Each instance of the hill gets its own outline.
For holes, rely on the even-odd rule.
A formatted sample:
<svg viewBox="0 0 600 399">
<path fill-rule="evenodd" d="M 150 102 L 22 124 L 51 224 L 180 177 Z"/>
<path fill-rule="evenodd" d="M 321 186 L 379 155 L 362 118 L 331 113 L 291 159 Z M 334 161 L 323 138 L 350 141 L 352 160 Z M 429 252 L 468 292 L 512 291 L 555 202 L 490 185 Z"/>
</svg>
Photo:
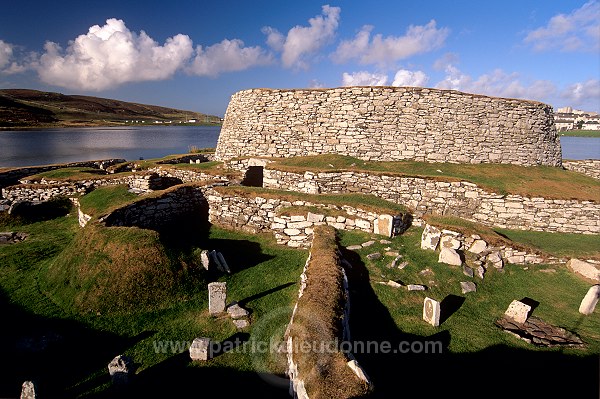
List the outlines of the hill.
<svg viewBox="0 0 600 399">
<path fill-rule="evenodd" d="M 197 124 L 220 124 L 220 117 L 201 113 L 158 106 L 134 103 L 111 99 L 77 95 L 67 95 L 59 93 L 24 89 L 0 89 L 0 127 L 54 127 L 119 125 L 131 123 L 170 123 L 181 123 L 192 120 Z"/>
</svg>

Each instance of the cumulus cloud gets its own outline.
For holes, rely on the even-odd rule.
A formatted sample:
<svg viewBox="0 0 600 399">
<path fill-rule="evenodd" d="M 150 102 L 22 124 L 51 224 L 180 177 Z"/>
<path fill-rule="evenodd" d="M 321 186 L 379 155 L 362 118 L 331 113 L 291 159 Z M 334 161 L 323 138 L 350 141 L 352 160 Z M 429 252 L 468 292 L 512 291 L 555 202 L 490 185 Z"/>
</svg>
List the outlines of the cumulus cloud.
<svg viewBox="0 0 600 399">
<path fill-rule="evenodd" d="M 215 44 L 204 49 L 199 45 L 196 50 L 196 55 L 191 65 L 187 71 L 196 75 L 214 77 L 224 72 L 238 71 L 250 68 L 254 66 L 267 65 L 273 62 L 273 57 L 259 46 L 251 47 L 244 47 L 244 43 L 238 39 L 229 40 L 225 39 L 219 43 Z"/>
<path fill-rule="evenodd" d="M 331 42 L 335 35 L 338 26 L 341 9 L 338 7 L 332 7 L 325 4 L 322 8 L 322 14 L 309 19 L 309 26 L 296 26 L 290 29 L 286 35 L 271 27 L 265 27 L 261 30 L 267 35 L 267 43 L 272 49 L 281 53 L 281 60 L 284 67 L 288 68 L 303 69 L 307 69 L 310 61 L 310 57 L 317 53 L 324 46 Z"/>
<path fill-rule="evenodd" d="M 587 102 L 595 103 L 597 108 L 600 103 L 600 80 L 595 79 L 591 79 L 584 82 L 578 82 L 567 87 L 561 92 L 561 97 L 574 106 L 578 106 Z"/>
<path fill-rule="evenodd" d="M 71 41 L 65 51 L 55 42 L 47 42 L 44 47 L 45 53 L 40 57 L 37 69 L 40 78 L 44 83 L 75 89 L 94 90 L 98 91 L 115 87 L 124 83 L 131 82 L 168 79 L 191 57 L 193 51 L 192 40 L 186 35 L 179 34 L 167 39 L 164 45 L 159 45 L 142 30 L 139 35 L 130 31 L 122 20 L 113 18 L 107 20 L 104 26 L 95 25 L 90 27 L 87 34 L 78 36 L 75 40 Z"/>
<path fill-rule="evenodd" d="M 555 49 L 566 52 L 579 51 L 583 51 L 594 52 L 600 50 L 600 3 L 597 1 L 590 1 L 579 8 L 574 10 L 569 14 L 559 14 L 553 17 L 548 21 L 547 25 L 534 30 L 528 33 L 524 40 L 526 44 L 532 45 L 535 50 L 540 51 Z"/>
<path fill-rule="evenodd" d="M 9 43 L 7 43 L 2 40 L 0 40 L 0 70 L 2 69 L 9 64 L 12 58 L 13 52 L 13 46 Z"/>
<path fill-rule="evenodd" d="M 0 40 L 0 74 L 7 75 L 23 72 L 28 69 L 28 65 L 32 60 L 30 55 L 23 57 L 23 60 L 17 61 L 16 58 L 20 58 L 16 54 L 18 50 L 17 46 L 13 45 L 2 40 Z"/>
<path fill-rule="evenodd" d="M 358 71 L 360 72 L 348 73 L 343 73 L 342 78 L 342 86 L 385 86 L 388 80 L 388 76 L 384 74 L 372 73 L 365 71 Z"/>
<path fill-rule="evenodd" d="M 425 86 L 429 79 L 425 73 L 421 71 L 412 71 L 401 69 L 396 72 L 392 85 L 400 87 L 410 86 L 421 87 Z"/>
<path fill-rule="evenodd" d="M 332 55 L 333 62 L 342 63 L 352 60 L 357 60 L 362 64 L 377 64 L 383 66 L 414 55 L 431 51 L 443 45 L 449 33 L 449 28 L 437 28 L 436 21 L 432 19 L 427 25 L 410 25 L 404 36 L 389 36 L 383 37 L 380 33 L 370 37 L 374 26 L 364 25 L 353 39 L 342 41 Z"/>
</svg>

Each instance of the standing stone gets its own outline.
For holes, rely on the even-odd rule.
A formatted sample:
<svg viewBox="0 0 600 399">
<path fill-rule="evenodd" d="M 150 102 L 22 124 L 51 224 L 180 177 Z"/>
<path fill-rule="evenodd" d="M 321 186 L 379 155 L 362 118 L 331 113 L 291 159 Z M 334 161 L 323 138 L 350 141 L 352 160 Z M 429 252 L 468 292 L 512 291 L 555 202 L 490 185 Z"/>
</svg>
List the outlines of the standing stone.
<svg viewBox="0 0 600 399">
<path fill-rule="evenodd" d="M 201 337 L 199 338 L 195 338 L 192 343 L 189 349 L 190 357 L 193 361 L 199 360 L 204 361 L 208 360 L 211 356 L 210 350 L 211 342 L 210 338 Z"/>
<path fill-rule="evenodd" d="M 441 235 L 441 231 L 437 228 L 433 226 L 427 224 L 424 229 L 422 234 L 421 241 L 421 248 L 424 249 L 435 250 L 437 247 L 440 240 Z"/>
<path fill-rule="evenodd" d="M 513 320 L 518 323 L 525 323 L 528 317 L 532 307 L 522 302 L 517 300 L 513 300 L 507 309 L 505 313 L 505 317 Z"/>
<path fill-rule="evenodd" d="M 24 381 L 22 385 L 22 389 L 20 399 L 35 399 L 37 398 L 36 387 L 33 381 Z"/>
<path fill-rule="evenodd" d="M 374 222 L 374 233 L 376 234 L 383 235 L 387 237 L 391 237 L 392 233 L 393 217 L 390 215 L 383 214 L 378 217 Z"/>
<path fill-rule="evenodd" d="M 213 282 L 208 284 L 209 300 L 209 313 L 212 315 L 216 315 L 221 313 L 225 311 L 226 303 L 226 282 Z"/>
<path fill-rule="evenodd" d="M 476 292 L 476 284 L 472 282 L 460 282 L 461 290 L 463 294 L 465 294 L 471 292 Z"/>
<path fill-rule="evenodd" d="M 462 265 L 462 261 L 460 256 L 455 250 L 451 248 L 443 247 L 441 250 L 439 255 L 438 262 L 442 263 L 446 263 L 446 264 L 459 266 Z"/>
<path fill-rule="evenodd" d="M 580 304 L 579 311 L 581 314 L 588 315 L 592 314 L 600 298 L 600 285 L 595 285 L 590 288 Z"/>
<path fill-rule="evenodd" d="M 435 327 L 439 326 L 440 313 L 441 307 L 439 302 L 428 297 L 424 298 L 423 315 L 423 319 L 430 324 Z"/>
<path fill-rule="evenodd" d="M 127 384 L 131 375 L 133 375 L 134 369 L 134 365 L 133 361 L 130 357 L 123 355 L 117 355 L 108 365 L 108 370 L 112 380 L 113 384 L 120 385 Z"/>
<path fill-rule="evenodd" d="M 209 251 L 207 250 L 202 250 L 201 252 L 200 259 L 201 257 L 202 266 L 206 269 L 204 270 L 209 270 L 210 261 L 209 256 Z"/>
</svg>

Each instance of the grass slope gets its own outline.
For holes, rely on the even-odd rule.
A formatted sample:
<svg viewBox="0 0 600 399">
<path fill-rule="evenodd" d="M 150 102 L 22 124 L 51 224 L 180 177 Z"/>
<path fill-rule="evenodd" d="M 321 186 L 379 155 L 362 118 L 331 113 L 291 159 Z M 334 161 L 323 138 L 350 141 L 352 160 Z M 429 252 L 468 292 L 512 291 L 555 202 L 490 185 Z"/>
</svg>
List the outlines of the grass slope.
<svg viewBox="0 0 600 399">
<path fill-rule="evenodd" d="M 600 181 L 582 174 L 557 168 L 542 166 L 530 167 L 502 164 L 480 164 L 474 165 L 466 164 L 432 163 L 409 161 L 386 162 L 366 161 L 347 156 L 335 155 L 319 155 L 313 156 L 278 159 L 269 164 L 269 168 L 300 173 L 307 171 L 345 171 L 349 170 L 368 173 L 431 178 L 446 181 L 456 181 L 463 180 L 471 182 L 487 190 L 502 194 L 518 194 L 523 196 L 562 199 L 569 199 L 588 200 L 600 202 Z"/>
</svg>

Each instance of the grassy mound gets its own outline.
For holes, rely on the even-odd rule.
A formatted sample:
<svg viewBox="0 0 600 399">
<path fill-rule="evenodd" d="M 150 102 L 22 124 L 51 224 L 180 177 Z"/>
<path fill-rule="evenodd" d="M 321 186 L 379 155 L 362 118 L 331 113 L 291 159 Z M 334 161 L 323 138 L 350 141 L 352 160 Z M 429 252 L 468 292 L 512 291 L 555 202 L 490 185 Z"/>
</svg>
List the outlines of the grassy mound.
<svg viewBox="0 0 600 399">
<path fill-rule="evenodd" d="M 129 187 L 125 184 L 121 185 L 100 187 L 80 198 L 80 203 L 82 211 L 90 215 L 98 215 L 109 210 L 133 201 L 139 197 L 136 194 L 129 192 Z"/>
<path fill-rule="evenodd" d="M 201 278 L 196 261 L 184 262 L 173 256 L 160 240 L 158 232 L 131 227 L 109 227 L 89 226 L 80 232 L 70 244 L 48 267 L 43 280 L 46 285 L 43 289 L 58 302 L 67 307 L 83 313 L 90 312 L 128 312 L 159 308 L 173 300 L 183 299 L 197 287 Z"/>
</svg>

